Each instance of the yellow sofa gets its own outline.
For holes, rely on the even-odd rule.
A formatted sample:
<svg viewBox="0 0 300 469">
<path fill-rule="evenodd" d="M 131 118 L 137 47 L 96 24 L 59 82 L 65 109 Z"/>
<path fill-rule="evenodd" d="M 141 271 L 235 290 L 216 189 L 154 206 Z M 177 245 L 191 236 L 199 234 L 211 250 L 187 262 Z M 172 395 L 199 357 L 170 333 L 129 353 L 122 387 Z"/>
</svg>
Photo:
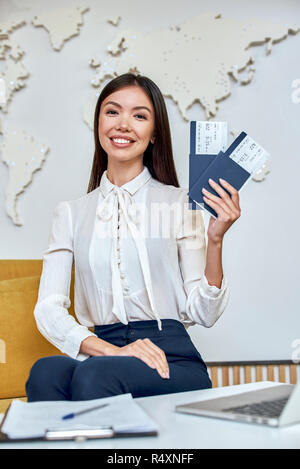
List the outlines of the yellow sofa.
<svg viewBox="0 0 300 469">
<path fill-rule="evenodd" d="M 21 398 L 26 400 L 25 384 L 29 374 L 30 369 L 35 361 L 44 356 L 63 354 L 49 343 L 40 333 L 37 328 L 33 313 L 34 308 L 37 301 L 40 278 L 42 270 L 42 260 L 0 260 L 0 414 L 5 411 L 13 398 Z M 70 293 L 71 306 L 68 311 L 74 316 L 74 267 L 73 265 Z"/>
</svg>

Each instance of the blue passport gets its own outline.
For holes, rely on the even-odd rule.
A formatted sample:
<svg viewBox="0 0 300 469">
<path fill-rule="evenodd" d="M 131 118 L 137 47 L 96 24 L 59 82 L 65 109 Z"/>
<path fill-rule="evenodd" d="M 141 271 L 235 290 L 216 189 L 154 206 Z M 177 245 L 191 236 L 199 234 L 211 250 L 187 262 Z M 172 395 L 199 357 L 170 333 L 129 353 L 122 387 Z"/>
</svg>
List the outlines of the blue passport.
<svg viewBox="0 0 300 469">
<path fill-rule="evenodd" d="M 189 192 L 196 183 L 198 179 L 206 170 L 217 156 L 216 154 L 211 155 L 209 154 L 198 155 L 196 154 L 190 154 L 189 159 Z M 189 196 L 189 201 L 193 210 L 202 209 L 199 205 L 198 206 L 194 200 Z"/>
<path fill-rule="evenodd" d="M 219 152 L 218 155 L 200 155 L 190 154 L 189 168 L 190 170 L 189 177 L 190 177 L 188 194 L 192 209 L 196 209 L 201 207 L 206 209 L 212 215 L 217 219 L 217 213 L 207 204 L 203 200 L 202 188 L 206 189 L 211 193 L 219 197 L 219 195 L 208 182 L 209 178 L 213 179 L 216 182 L 226 191 L 231 198 L 231 194 L 219 183 L 219 178 L 222 178 L 230 183 L 235 189 L 240 190 L 247 180 L 251 177 L 251 173 L 247 171 L 237 163 L 230 157 L 231 154 L 236 148 L 243 141 L 247 135 L 245 132 L 241 132 L 240 134 L 228 148 L 225 152 Z"/>
<path fill-rule="evenodd" d="M 197 154 L 196 137 L 196 121 L 190 121 L 190 144 L 189 167 L 189 191 L 193 187 L 199 177 L 204 173 L 207 168 L 217 156 L 217 154 Z M 189 202 L 191 210 L 203 209 L 201 206 L 197 205 L 195 201 L 189 196 Z"/>
</svg>

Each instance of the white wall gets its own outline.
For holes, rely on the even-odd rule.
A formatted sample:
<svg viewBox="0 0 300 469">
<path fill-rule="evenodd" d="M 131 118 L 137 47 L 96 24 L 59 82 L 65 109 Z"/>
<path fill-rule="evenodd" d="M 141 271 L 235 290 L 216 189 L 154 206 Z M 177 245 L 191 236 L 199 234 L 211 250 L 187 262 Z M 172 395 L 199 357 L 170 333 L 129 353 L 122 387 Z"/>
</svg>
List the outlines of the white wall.
<svg viewBox="0 0 300 469">
<path fill-rule="evenodd" d="M 213 328 L 207 329 L 198 326 L 188 329 L 204 360 L 292 359 L 292 341 L 300 339 L 299 276 L 299 197 L 298 193 L 300 168 L 299 136 L 300 104 L 292 103 L 292 81 L 300 76 L 300 33 L 274 45 L 271 55 L 265 57 L 265 46 L 252 48 L 257 70 L 250 86 L 239 86 L 232 81 L 232 93 L 230 98 L 221 102 L 216 120 L 227 121 L 230 129 L 242 128 L 271 153 L 271 171 L 263 183 L 251 181 L 240 194 L 242 216 L 224 236 L 223 267 L 231 288 L 230 302 L 226 311 Z M 82 109 L 91 88 L 89 84 L 93 72 L 88 63 L 92 56 L 105 57 L 106 46 L 113 40 L 117 30 L 105 21 L 110 17 L 121 15 L 120 29 L 134 28 L 139 31 L 149 31 L 153 28 L 167 28 L 208 10 L 222 13 L 223 17 L 264 19 L 290 24 L 300 23 L 300 2 L 289 0 L 222 1 L 170 0 L 146 2 L 134 0 L 109 2 L 92 0 L 79 3 L 90 7 L 90 11 L 84 14 L 84 23 L 80 35 L 67 42 L 59 53 L 51 48 L 48 35 L 44 29 L 31 26 L 30 21 L 40 0 L 1 0 L 0 18 L 18 11 L 27 19 L 27 26 L 15 31 L 11 37 L 25 49 L 24 64 L 31 74 L 26 87 L 15 95 L 7 114 L 0 114 L 5 130 L 20 128 L 35 136 L 38 141 L 49 145 L 51 149 L 42 170 L 35 173 L 33 182 L 19 198 L 19 207 L 24 224 L 21 228 L 14 225 L 4 211 L 4 191 L 7 178 L 7 167 L 0 163 L 0 241 L 0 258 L 40 258 L 47 247 L 52 211 L 57 202 L 76 198 L 86 193 L 93 156 L 93 134 L 83 122 Z M 170 99 L 166 99 L 172 132 L 175 161 L 181 186 L 188 187 L 189 124 L 183 121 L 176 107 Z M 187 112 L 190 120 L 205 120 L 202 108 L 197 103 Z M 70 1 L 60 0 L 65 4 L 76 4 Z"/>
</svg>

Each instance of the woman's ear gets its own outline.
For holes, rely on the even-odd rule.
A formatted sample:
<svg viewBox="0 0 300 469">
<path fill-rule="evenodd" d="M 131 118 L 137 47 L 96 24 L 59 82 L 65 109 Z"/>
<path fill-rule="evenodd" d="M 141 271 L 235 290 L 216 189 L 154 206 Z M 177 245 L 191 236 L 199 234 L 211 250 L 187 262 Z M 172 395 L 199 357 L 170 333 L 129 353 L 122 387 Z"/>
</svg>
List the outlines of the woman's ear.
<svg viewBox="0 0 300 469">
<path fill-rule="evenodd" d="M 150 141 L 153 145 L 155 141 L 155 135 L 153 135 L 150 140 Z"/>
</svg>

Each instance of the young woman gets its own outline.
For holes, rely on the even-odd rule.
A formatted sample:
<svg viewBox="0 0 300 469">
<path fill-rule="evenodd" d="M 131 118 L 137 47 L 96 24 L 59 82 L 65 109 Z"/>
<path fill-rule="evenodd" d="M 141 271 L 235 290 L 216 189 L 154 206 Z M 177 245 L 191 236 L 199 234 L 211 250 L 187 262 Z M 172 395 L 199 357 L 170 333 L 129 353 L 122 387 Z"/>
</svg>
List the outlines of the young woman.
<svg viewBox="0 0 300 469">
<path fill-rule="evenodd" d="M 164 99 L 157 85 L 147 77 L 129 73 L 116 77 L 103 88 L 96 105 L 94 121 L 95 152 L 87 194 L 75 200 L 60 202 L 54 210 L 49 246 L 43 257 L 43 265 L 38 298 L 34 313 L 39 331 L 64 354 L 39 359 L 32 367 L 26 386 L 28 401 L 49 400 L 86 400 L 127 393 L 137 397 L 209 388 L 211 384 L 205 364 L 185 328 L 196 323 L 210 328 L 224 311 L 228 301 L 229 290 L 222 268 L 222 245 L 224 234 L 240 215 L 239 194 L 227 181 L 222 183 L 232 197 L 216 182 L 210 182 L 221 198 L 205 192 L 205 201 L 218 213 L 218 219 L 210 218 L 207 235 L 208 241 L 206 248 L 202 210 L 189 210 L 187 190 L 179 187 L 173 158 L 170 130 Z M 75 309 L 77 321 L 68 312 L 71 274 L 73 262 L 75 266 Z M 165 233 L 161 234 L 159 218 L 162 222 Z"/>
</svg>

